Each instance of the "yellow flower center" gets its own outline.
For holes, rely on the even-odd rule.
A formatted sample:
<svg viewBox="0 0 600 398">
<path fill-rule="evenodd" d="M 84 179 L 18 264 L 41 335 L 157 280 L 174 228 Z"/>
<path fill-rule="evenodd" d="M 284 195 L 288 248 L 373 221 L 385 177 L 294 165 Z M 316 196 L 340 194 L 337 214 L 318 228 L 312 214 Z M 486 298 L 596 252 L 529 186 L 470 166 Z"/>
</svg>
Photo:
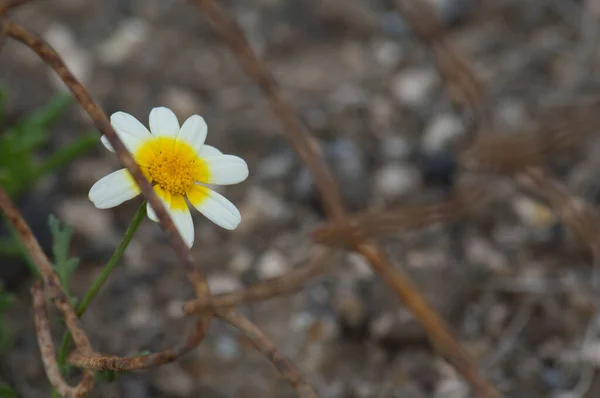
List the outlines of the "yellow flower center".
<svg viewBox="0 0 600 398">
<path fill-rule="evenodd" d="M 208 169 L 205 162 L 200 158 L 196 154 L 192 147 L 186 143 L 177 141 L 172 138 L 161 137 L 150 141 L 141 146 L 136 152 L 135 157 L 136 161 L 141 165 L 144 172 L 150 181 L 172 195 L 186 195 L 193 185 L 195 181 L 205 181 Z"/>
</svg>

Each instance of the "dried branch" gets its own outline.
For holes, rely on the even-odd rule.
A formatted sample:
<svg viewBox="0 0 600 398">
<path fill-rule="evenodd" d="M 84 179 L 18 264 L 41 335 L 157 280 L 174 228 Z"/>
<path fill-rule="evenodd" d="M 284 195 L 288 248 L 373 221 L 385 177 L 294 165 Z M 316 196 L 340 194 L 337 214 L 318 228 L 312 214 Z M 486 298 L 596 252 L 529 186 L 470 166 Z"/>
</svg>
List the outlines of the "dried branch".
<svg viewBox="0 0 600 398">
<path fill-rule="evenodd" d="M 415 35 L 428 47 L 434 56 L 437 68 L 444 79 L 451 98 L 459 105 L 473 112 L 476 124 L 481 124 L 483 128 L 489 128 L 491 124 L 491 116 L 485 98 L 485 92 L 482 85 L 472 72 L 468 64 L 447 39 L 445 30 L 438 18 L 433 7 L 429 2 L 421 0 L 395 0 L 396 8 L 410 26 Z M 472 134 L 477 129 L 471 129 Z"/>
<path fill-rule="evenodd" d="M 53 386 L 60 393 L 63 398 L 77 398 L 84 397 L 93 388 L 95 380 L 95 371 L 84 370 L 82 379 L 76 387 L 69 386 L 62 376 L 58 365 L 56 359 L 53 340 L 51 334 L 49 321 L 45 303 L 43 288 L 39 281 L 32 286 L 31 291 L 33 302 L 34 319 L 36 328 L 36 333 L 40 349 L 41 355 L 48 378 Z"/>
<path fill-rule="evenodd" d="M 73 352 L 69 357 L 69 362 L 73 365 L 85 369 L 103 370 L 126 371 L 145 369 L 158 366 L 172 362 L 196 348 L 202 341 L 209 326 L 202 322 L 208 322 L 207 318 L 200 318 L 191 334 L 185 340 L 175 348 L 156 353 L 134 357 L 128 357 L 106 356 L 98 354 L 87 355 L 78 351 Z"/>
<path fill-rule="evenodd" d="M 67 327 L 72 335 L 78 350 L 85 353 L 91 353 L 92 351 L 89 340 L 86 335 L 81 326 L 75 311 L 61 285 L 59 279 L 35 237 L 27 224 L 2 187 L 0 187 L 0 208 L 13 228 L 19 236 L 37 269 L 42 277 L 45 289 L 48 291 L 64 319 Z"/>
<path fill-rule="evenodd" d="M 193 0 L 210 19 L 230 47 L 247 74 L 256 82 L 267 98 L 274 114 L 282 120 L 286 136 L 309 170 L 319 190 L 321 198 L 329 215 L 336 221 L 345 223 L 347 216 L 342 201 L 323 160 L 319 157 L 310 141 L 310 136 L 294 110 L 284 98 L 279 87 L 273 78 L 264 62 L 258 58 L 248 43 L 242 31 L 232 19 L 231 20 L 214 0 Z M 478 395 L 484 397 L 497 397 L 498 393 L 484 378 L 456 339 L 451 334 L 448 327 L 427 303 L 420 293 L 406 276 L 396 271 L 379 248 L 374 245 L 362 242 L 359 236 L 352 236 L 348 234 L 346 243 L 369 260 L 374 270 L 386 281 L 407 307 L 426 328 L 432 341 L 457 369 L 471 384 Z"/>
<path fill-rule="evenodd" d="M 6 25 L 8 36 L 23 43 L 34 51 L 46 64 L 52 68 L 65 84 L 90 117 L 99 131 L 106 136 L 121 162 L 128 170 L 140 188 L 144 197 L 152 206 L 163 229 L 169 233 L 172 244 L 180 261 L 183 265 L 199 297 L 203 297 L 208 294 L 208 288 L 204 277 L 194 265 L 194 261 L 184 241 L 174 225 L 163 204 L 154 191 L 150 183 L 143 174 L 141 170 L 112 127 L 106 115 L 101 108 L 97 105 L 83 86 L 69 70 L 57 52 L 38 35 L 13 22 L 7 21 Z"/>
<path fill-rule="evenodd" d="M 5 0 L 0 3 L 0 17 L 1 17 L 8 11 L 13 8 L 15 8 L 24 4 L 29 0 Z"/>
<path fill-rule="evenodd" d="M 128 169 L 141 190 L 143 195 L 152 205 L 163 228 L 170 234 L 171 242 L 186 270 L 189 278 L 194 287 L 198 298 L 204 298 L 206 302 L 210 302 L 210 294 L 203 274 L 195 268 L 193 259 L 188 249 L 161 202 L 156 195 L 150 184 L 143 175 L 139 167 L 116 134 L 103 111 L 92 99 L 85 89 L 76 79 L 68 69 L 58 54 L 38 36 L 22 27 L 8 21 L 5 25 L 9 36 L 24 43 L 38 54 L 42 60 L 52 68 L 69 88 L 77 100 L 90 116 L 99 130 L 106 136 L 113 147 L 123 165 Z M 76 329 L 71 330 L 78 349 L 70 357 L 70 362 L 87 369 L 102 369 L 125 370 L 139 369 L 158 365 L 172 361 L 196 347 L 202 340 L 209 325 L 212 313 L 208 312 L 198 321 L 194 330 L 182 344 L 174 349 L 146 356 L 126 358 L 107 356 L 93 353 L 88 342 L 87 347 L 80 343 L 88 340 L 84 332 L 79 333 Z M 250 322 L 238 316 L 237 320 L 244 323 L 254 334 L 261 331 Z M 299 392 L 302 396 L 312 397 L 317 395 L 306 395 L 307 387 L 305 383 L 298 384 Z M 68 325 L 73 324 L 78 325 L 78 318 L 64 315 Z M 229 312 L 219 311 L 220 316 L 227 317 Z M 291 368 L 284 376 L 291 377 L 293 373 Z M 263 336 L 262 343 L 267 345 L 268 340 Z"/>
<path fill-rule="evenodd" d="M 269 360 L 282 376 L 286 380 L 296 389 L 302 398 L 317 398 L 318 396 L 310 384 L 306 382 L 291 361 L 277 350 L 277 349 L 265 334 L 251 322 L 235 311 L 219 312 L 219 316 L 241 331 L 251 342 L 259 352 L 269 359 Z"/>
<path fill-rule="evenodd" d="M 334 222 L 328 223 L 316 229 L 312 236 L 316 242 L 332 245 L 341 245 L 346 244 L 346 237 L 349 233 L 353 235 L 372 237 L 411 231 L 438 223 L 446 223 L 458 220 L 472 213 L 484 205 L 489 196 L 489 186 L 478 184 L 459 190 L 449 199 L 441 203 L 405 205 L 396 210 L 392 210 L 379 213 L 359 215 L 346 222 Z"/>
<path fill-rule="evenodd" d="M 318 253 L 310 262 L 307 266 L 297 268 L 280 277 L 271 279 L 257 283 L 245 289 L 223 294 L 215 295 L 211 296 L 211 300 L 207 301 L 202 298 L 191 301 L 184 304 L 183 309 L 184 313 L 189 314 L 233 307 L 238 305 L 247 304 L 251 302 L 263 300 L 296 290 L 304 283 L 323 273 L 330 265 L 332 254 L 330 250 L 326 250 Z"/>
</svg>

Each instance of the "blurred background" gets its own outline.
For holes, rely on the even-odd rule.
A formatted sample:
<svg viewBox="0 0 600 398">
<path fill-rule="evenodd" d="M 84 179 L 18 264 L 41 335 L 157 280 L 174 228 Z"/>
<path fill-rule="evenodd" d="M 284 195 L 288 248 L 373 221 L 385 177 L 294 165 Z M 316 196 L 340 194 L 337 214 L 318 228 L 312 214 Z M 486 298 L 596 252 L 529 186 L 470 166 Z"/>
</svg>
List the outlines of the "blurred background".
<svg viewBox="0 0 600 398">
<path fill-rule="evenodd" d="M 271 113 L 257 86 L 246 76 L 201 11 L 186 1 L 137 0 L 31 1 L 10 16 L 50 42 L 108 115 L 123 110 L 146 123 L 151 107 L 168 106 L 183 120 L 193 114 L 202 114 L 209 126 L 207 143 L 244 158 L 250 166 L 250 179 L 224 191 L 242 212 L 242 225 L 234 232 L 224 231 L 196 213 L 196 243 L 191 251 L 206 274 L 213 294 L 235 290 L 304 265 L 314 249 L 308 234 L 323 221 L 323 212 L 309 175 L 282 137 L 281 124 Z M 289 99 L 316 138 L 351 211 L 381 211 L 408 203 L 433 203 L 445 199 L 457 183 L 455 142 L 464 134 L 466 124 L 445 93 L 430 53 L 412 36 L 390 0 L 229 0 L 219 2 L 237 19 L 256 51 L 264 58 Z M 479 363 L 487 376 L 509 397 L 594 397 L 600 394 L 595 368 L 600 362 L 600 339 L 591 258 L 545 205 L 518 191 L 507 179 L 497 178 L 490 203 L 460 222 L 396 234 L 380 240 L 399 269 L 409 274 Z M 359 256 L 340 252 L 326 274 L 306 284 L 302 291 L 241 308 L 299 368 L 324 398 L 375 398 L 468 397 L 468 388 L 430 344 L 422 328 Z M 434 0 L 434 4 L 453 42 L 468 59 L 489 92 L 494 122 L 506 134 L 532 132 L 585 113 L 586 125 L 575 123 L 569 128 L 594 131 L 598 80 L 597 16 L 580 0 L 544 0 L 479 2 L 472 0 Z M 160 227 L 145 219 L 120 264 L 82 319 L 96 350 L 122 356 L 162 350 L 177 343 L 191 326 L 181 313 L 181 304 L 194 295 Z M 98 137 L 81 155 L 13 195 L 46 250 L 51 251 L 52 240 L 46 220 L 51 212 L 72 228 L 71 254 L 80 258 L 80 265 L 69 281 L 74 296 L 81 296 L 113 252 L 139 203 L 139 198 L 111 210 L 97 210 L 86 197 L 92 183 L 120 166 L 116 157 L 103 148 Z M 295 397 L 295 393 L 279 376 L 232 328 L 216 320 L 202 346 L 173 364 L 146 371 L 119 375 L 114 381 L 100 383 L 90 397 L 191 397 L 214 398 Z M 6 339 L 0 354 L 0 380 L 26 398 L 48 397 L 51 390 L 43 369 L 33 326 L 29 288 L 33 280 L 25 264 L 6 247 L 0 262 L 0 277 L 12 298 L 4 308 L 0 328 Z M 8 39 L 0 55 L 0 83 L 5 91 L 1 133 L 55 99 L 65 88 L 28 48 Z M 598 135 L 592 134 L 550 162 L 553 172 L 576 193 L 595 206 L 600 198 Z M 65 102 L 42 134 L 37 156 L 52 154 L 94 130 L 90 120 L 76 105 Z"/>
</svg>

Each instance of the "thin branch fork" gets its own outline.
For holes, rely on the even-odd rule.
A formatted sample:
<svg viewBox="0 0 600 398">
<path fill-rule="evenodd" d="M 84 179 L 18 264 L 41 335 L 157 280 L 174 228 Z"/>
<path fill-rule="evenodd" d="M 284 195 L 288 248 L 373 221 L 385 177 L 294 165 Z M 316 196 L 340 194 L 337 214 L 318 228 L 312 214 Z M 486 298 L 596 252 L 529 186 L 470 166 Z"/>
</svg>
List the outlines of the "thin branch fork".
<svg viewBox="0 0 600 398">
<path fill-rule="evenodd" d="M 15 23 L 6 21 L 4 25 L 8 36 L 22 42 L 36 52 L 40 58 L 56 72 L 90 116 L 99 130 L 107 137 L 122 163 L 130 172 L 141 189 L 143 195 L 152 205 L 164 229 L 169 232 L 176 253 L 183 264 L 199 298 L 204 298 L 206 302 L 210 302 L 210 295 L 204 275 L 195 268 L 193 259 L 188 249 L 161 202 L 135 162 L 113 129 L 104 113 L 68 69 L 56 51 L 38 36 Z M 78 349 L 70 357 L 71 362 L 85 369 L 84 373 L 87 374 L 89 369 L 97 370 L 102 369 L 125 370 L 139 369 L 163 364 L 174 360 L 200 344 L 208 327 L 213 312 L 208 312 L 202 315 L 193 331 L 183 343 L 175 349 L 145 356 L 126 358 L 100 355 L 92 352 L 88 342 L 86 346 L 87 337 L 81 328 L 77 329 L 73 326 L 79 327 L 78 320 L 71 306 L 70 308 L 74 316 L 65 316 L 65 320 L 70 328 Z M 288 361 L 287 366 L 283 367 L 274 362 L 276 369 L 286 372 L 281 376 L 297 384 L 299 393 L 302 398 L 312 398 L 317 396 L 312 388 L 305 383 L 297 380 L 303 380 L 295 367 Z M 238 322 L 238 328 L 245 333 L 255 333 L 249 336 L 251 340 L 260 329 L 249 321 L 243 319 L 239 314 L 231 317 Z M 268 351 L 272 354 L 278 352 L 263 333 L 255 344 L 260 350 L 270 343 Z M 9 215 L 16 219 L 21 218 L 16 208 L 10 209 L 11 201 L 5 193 L 0 198 L 4 204 L 8 203 Z M 61 384 L 56 381 L 54 368 L 49 368 L 47 372 L 50 379 L 56 383 L 55 387 L 60 388 L 67 392 Z M 47 278 L 49 287 L 60 286 L 57 278 Z M 217 311 L 217 314 L 227 320 L 231 311 Z M 29 230 L 30 239 L 39 249 L 39 245 Z M 284 357 L 279 354 L 268 358 L 280 359 Z M 43 316 L 38 316 L 37 319 L 43 322 Z M 42 269 L 47 270 L 46 266 L 42 262 Z M 56 300 L 60 310 L 60 300 Z M 42 338 L 49 337 L 43 334 Z"/>
<path fill-rule="evenodd" d="M 336 222 L 346 222 L 347 214 L 333 180 L 322 158 L 318 156 L 310 140 L 310 136 L 297 114 L 285 99 L 265 63 L 255 54 L 238 25 L 232 20 L 214 0 L 193 0 L 210 19 L 234 53 L 243 69 L 259 86 L 268 100 L 274 114 L 280 118 L 285 128 L 284 132 L 287 138 L 298 153 L 310 172 L 317 186 L 328 213 Z M 465 377 L 480 397 L 498 397 L 498 392 L 485 379 L 445 324 L 417 290 L 406 276 L 396 271 L 381 250 L 373 244 L 365 244 L 359 237 L 348 234 L 347 240 L 351 247 L 370 261 L 373 269 L 383 278 L 420 322 L 426 327 L 430 337 L 439 350 L 444 353 L 461 374 Z"/>
</svg>

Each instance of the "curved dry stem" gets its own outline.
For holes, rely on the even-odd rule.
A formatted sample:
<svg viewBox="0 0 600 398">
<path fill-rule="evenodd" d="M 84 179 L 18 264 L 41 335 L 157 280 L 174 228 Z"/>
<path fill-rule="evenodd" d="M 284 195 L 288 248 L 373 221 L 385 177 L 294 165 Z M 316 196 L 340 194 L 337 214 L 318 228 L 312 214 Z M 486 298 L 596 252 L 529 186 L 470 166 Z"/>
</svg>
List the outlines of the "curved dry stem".
<svg viewBox="0 0 600 398">
<path fill-rule="evenodd" d="M 152 206 L 163 229 L 169 233 L 172 244 L 180 261 L 184 266 L 190 280 L 194 286 L 198 297 L 204 297 L 209 293 L 204 276 L 196 268 L 192 257 L 184 241 L 174 225 L 163 204 L 154 191 L 150 183 L 143 174 L 141 170 L 112 127 L 106 115 L 94 101 L 84 87 L 69 70 L 57 52 L 38 35 L 13 22 L 6 21 L 7 32 L 8 36 L 23 43 L 34 51 L 46 64 L 52 68 L 65 84 L 93 121 L 96 127 L 109 141 L 121 162 L 128 170 L 140 188 L 144 197 Z"/>
<path fill-rule="evenodd" d="M 302 398 L 317 398 L 318 396 L 312 386 L 306 382 L 294 365 L 288 358 L 281 354 L 269 339 L 258 327 L 235 311 L 229 311 L 225 312 L 221 312 L 217 315 L 238 329 L 248 338 L 258 351 L 262 353 L 273 365 L 282 376 L 286 380 L 294 387 Z"/>
<path fill-rule="evenodd" d="M 0 208 L 4 213 L 7 219 L 18 235 L 43 279 L 44 286 L 50 294 L 65 321 L 67 327 L 73 336 L 77 349 L 83 352 L 91 352 L 91 346 L 88 338 L 81 326 L 75 311 L 60 283 L 59 279 L 49 261 L 29 227 L 2 187 L 0 187 Z"/>
<path fill-rule="evenodd" d="M 203 317 L 197 321 L 194 329 L 184 342 L 173 348 L 157 353 L 133 357 L 128 357 L 106 356 L 96 353 L 92 354 L 86 354 L 79 351 L 72 352 L 69 358 L 69 363 L 75 366 L 85 369 L 101 370 L 124 371 L 140 370 L 158 366 L 172 362 L 196 348 L 203 341 L 208 325 L 204 323 L 210 318 Z"/>
<path fill-rule="evenodd" d="M 264 62 L 256 56 L 237 24 L 228 16 L 214 0 L 193 0 L 212 21 L 230 47 L 245 71 L 259 86 L 268 100 L 274 114 L 280 118 L 284 126 L 286 136 L 309 170 L 316 184 L 329 215 L 337 222 L 345 222 L 347 215 L 338 192 L 322 158 L 318 156 L 310 140 L 310 136 L 293 109 L 285 100 L 278 85 L 274 80 Z M 406 277 L 396 271 L 388 261 L 381 261 L 386 257 L 376 245 L 362 243 L 359 236 L 354 236 L 349 233 L 346 240 L 356 251 L 371 261 L 371 265 L 375 269 L 413 313 L 420 322 L 427 325 L 431 338 L 441 351 L 445 353 L 457 369 L 471 384 L 481 397 L 497 397 L 498 393 L 485 379 L 437 314 L 422 298 L 418 291 Z"/>
<path fill-rule="evenodd" d="M 474 212 L 484 205 L 490 196 L 487 187 L 479 184 L 460 189 L 448 200 L 441 203 L 405 205 L 396 210 L 392 210 L 379 213 L 358 215 L 347 222 L 332 222 L 325 224 L 313 231 L 313 239 L 317 242 L 329 245 L 347 245 L 347 235 L 371 237 L 395 234 L 411 231 L 435 224 L 456 221 Z"/>
<path fill-rule="evenodd" d="M 63 398 L 80 398 L 86 396 L 88 392 L 92 390 L 95 380 L 95 372 L 90 370 L 84 370 L 82 379 L 77 386 L 71 387 L 62 377 L 55 355 L 53 340 L 51 334 L 51 330 L 45 303 L 43 288 L 41 282 L 37 281 L 31 288 L 33 303 L 34 320 L 36 329 L 36 333 L 43 363 L 48 378 L 53 387 L 60 393 Z"/>
<path fill-rule="evenodd" d="M 345 218 L 345 212 L 336 184 L 331 175 L 325 162 L 317 153 L 309 132 L 294 110 L 286 101 L 277 83 L 274 79 L 265 63 L 259 58 L 251 48 L 245 36 L 237 24 L 229 18 L 216 2 L 212 0 L 194 0 L 206 15 L 210 18 L 238 59 L 240 64 L 249 76 L 253 78 L 268 100 L 274 114 L 281 119 L 289 139 L 299 156 L 306 165 L 315 181 L 328 214 L 335 218 Z"/>
<path fill-rule="evenodd" d="M 296 290 L 304 283 L 323 273 L 329 266 L 332 258 L 332 254 L 330 250 L 326 250 L 317 254 L 316 258 L 312 259 L 308 265 L 297 268 L 280 277 L 260 282 L 253 285 L 248 288 L 228 293 L 211 296 L 211 300 L 207 301 L 202 298 L 190 301 L 184 304 L 183 309 L 184 313 L 189 314 L 200 312 L 213 311 L 250 303 L 251 302 L 263 300 Z"/>
<path fill-rule="evenodd" d="M 7 12 L 11 9 L 15 8 L 24 4 L 29 0 L 3 0 L 0 4 L 0 17 L 1 17 Z"/>
<path fill-rule="evenodd" d="M 485 129 L 491 127 L 491 115 L 485 100 L 485 90 L 465 60 L 446 38 L 446 33 L 444 28 L 431 4 L 423 0 L 395 0 L 395 4 L 398 11 L 404 18 L 410 26 L 415 35 L 426 45 L 433 54 L 437 68 L 444 79 L 451 98 L 459 105 L 473 112 L 476 119 L 475 122 Z M 468 141 L 474 138 L 477 128 L 472 128 Z"/>
</svg>

